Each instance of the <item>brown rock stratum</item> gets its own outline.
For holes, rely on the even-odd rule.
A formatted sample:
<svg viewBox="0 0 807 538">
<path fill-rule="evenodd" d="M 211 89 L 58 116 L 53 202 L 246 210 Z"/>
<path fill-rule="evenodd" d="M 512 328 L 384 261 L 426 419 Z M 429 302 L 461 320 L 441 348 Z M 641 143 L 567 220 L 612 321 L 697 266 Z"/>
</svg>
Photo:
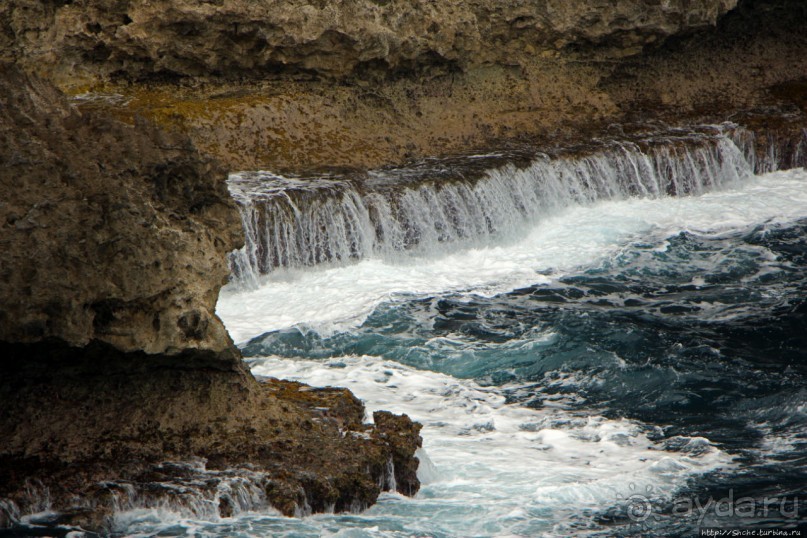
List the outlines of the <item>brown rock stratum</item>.
<svg viewBox="0 0 807 538">
<path fill-rule="evenodd" d="M 362 425 L 363 406 L 342 389 L 313 390 L 301 384 L 252 378 L 214 311 L 218 292 L 228 276 L 225 254 L 241 244 L 240 219 L 223 183 L 227 169 L 301 170 L 329 166 L 371 167 L 521 140 L 558 145 L 615 129 L 623 122 L 698 122 L 737 119 L 763 131 L 771 128 L 769 110 L 788 110 L 787 121 L 767 137 L 801 135 L 807 99 L 807 6 L 801 0 L 453 0 L 440 2 L 392 0 L 175 0 L 10 0 L 0 3 L 0 63 L 0 92 L 0 404 L 0 495 L 24 511 L 37 508 L 36 492 L 48 488 L 54 508 L 65 511 L 74 523 L 97 528 L 126 489 L 157 503 L 154 484 L 192 480 L 213 484 L 230 468 L 250 473 L 267 502 L 286 514 L 359 508 L 375 501 L 392 463 L 399 492 L 415 493 L 419 426 L 405 417 L 377 413 L 374 427 Z M 206 460 L 206 470 L 162 463 Z M 0 502 L 0 526 L 9 523 L 10 504 Z M 225 516 L 236 508 L 223 499 L 218 511 Z M 74 96 L 71 103 L 53 85 Z"/>
<path fill-rule="evenodd" d="M 239 216 L 224 182 L 225 171 L 209 159 L 201 159 L 188 140 L 180 136 L 167 136 L 145 123 L 130 127 L 92 113 L 80 113 L 50 84 L 6 67 L 0 73 L 0 185 L 6 194 L 0 203 L 0 257 L 2 261 L 0 284 L 0 341 L 34 342 L 53 337 L 77 347 L 97 339 L 121 350 L 171 354 L 188 349 L 227 351 L 232 345 L 214 311 L 219 289 L 228 279 L 226 254 L 243 243 Z"/>
<path fill-rule="evenodd" d="M 93 107 L 113 103 L 110 112 L 131 123 L 140 114 L 171 130 L 188 134 L 198 148 L 217 157 L 230 169 L 302 170 L 326 166 L 373 167 L 493 145 L 518 137 L 558 144 L 607 129 L 609 124 L 656 118 L 669 122 L 722 121 L 738 111 L 772 103 L 771 87 L 807 76 L 807 14 L 800 0 L 557 1 L 489 1 L 413 2 L 393 1 L 311 2 L 243 1 L 211 2 L 77 1 L 66 4 L 13 0 L 0 7 L 0 36 L 6 36 L 5 55 L 75 94 L 93 90 L 86 97 L 115 97 L 91 101 Z"/>
<path fill-rule="evenodd" d="M 184 480 L 181 466 L 156 470 L 162 462 L 206 459 L 208 471 L 249 466 L 266 501 L 289 516 L 304 510 L 348 510 L 374 503 L 392 463 L 399 491 L 412 495 L 418 489 L 416 452 L 420 426 L 403 417 L 379 414 L 377 427 L 363 425 L 364 406 L 345 389 L 321 390 L 281 381 L 258 382 L 250 375 L 214 311 L 219 289 L 227 280 L 226 254 L 242 242 L 240 219 L 224 183 L 224 170 L 199 154 L 184 136 L 164 134 L 145 122 L 130 126 L 90 111 L 80 112 L 47 82 L 6 64 L 0 70 L 0 269 L 0 498 L 14 503 L 0 502 L 0 527 L 49 500 L 49 508 L 75 515 L 73 522 L 100 529 L 121 491 L 130 491 L 143 502 L 165 500 L 152 493 L 156 483 Z"/>
<path fill-rule="evenodd" d="M 437 2 L 425 0 L 232 0 L 220 1 L 80 0 L 69 2 L 41 2 L 34 0 L 10 0 L 0 12 L 5 21 L 6 53 L 36 70 L 71 79 L 78 74 L 120 74 L 136 80 L 158 74 L 178 76 L 243 75 L 252 77 L 281 72 L 307 72 L 333 77 L 343 76 L 359 70 L 397 71 L 442 64 L 467 68 L 488 64 L 514 65 L 543 51 L 559 50 L 571 44 L 592 44 L 615 56 L 638 52 L 642 47 L 672 35 L 715 24 L 719 17 L 736 6 L 738 0 L 541 0 L 452 0 Z"/>
</svg>

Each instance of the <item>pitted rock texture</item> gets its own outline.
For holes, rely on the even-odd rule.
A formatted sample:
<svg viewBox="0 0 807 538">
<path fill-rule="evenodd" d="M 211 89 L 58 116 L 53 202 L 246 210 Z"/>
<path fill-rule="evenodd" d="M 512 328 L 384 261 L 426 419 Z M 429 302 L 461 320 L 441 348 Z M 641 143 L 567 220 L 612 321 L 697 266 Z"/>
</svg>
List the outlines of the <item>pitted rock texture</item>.
<svg viewBox="0 0 807 538">
<path fill-rule="evenodd" d="M 235 80 L 209 76 L 180 82 L 163 80 L 137 84 L 125 82 L 99 88 L 101 92 L 116 92 L 125 96 L 125 104 L 115 109 L 122 114 L 147 116 L 164 127 L 189 134 L 197 147 L 216 156 L 234 170 L 266 169 L 293 173 L 331 166 L 370 168 L 458 152 L 483 151 L 521 138 L 538 145 L 564 145 L 591 137 L 607 135 L 611 125 L 659 121 L 669 124 L 722 123 L 744 110 L 775 107 L 795 101 L 802 109 L 803 84 L 781 93 L 782 84 L 807 79 L 807 5 L 801 0 L 742 0 L 739 6 L 721 18 L 716 28 L 708 27 L 687 36 L 670 38 L 660 46 L 634 56 L 605 58 L 601 47 L 567 48 L 546 56 L 540 53 L 530 59 L 514 56 L 523 65 L 485 65 L 440 75 L 428 69 L 416 70 L 406 76 L 375 79 L 316 80 L 254 72 L 250 78 Z M 494 50 L 508 46 L 505 41 Z"/>
<path fill-rule="evenodd" d="M 173 500 L 170 492 L 189 487 L 202 499 L 214 496 L 216 476 L 187 463 L 206 460 L 208 470 L 235 473 L 246 468 L 265 500 L 288 516 L 308 511 L 349 510 L 374 503 L 387 479 L 390 460 L 403 470 L 396 480 L 399 491 L 412 495 L 419 487 L 416 474 L 420 426 L 405 417 L 384 414 L 379 427 L 363 424 L 364 405 L 346 389 L 315 389 L 301 384 L 275 380 L 255 381 L 214 312 L 219 289 L 229 274 L 225 255 L 243 242 L 240 218 L 225 185 L 223 169 L 201 156 L 184 136 L 164 134 L 142 120 L 130 126 L 89 111 L 79 112 L 49 83 L 5 64 L 0 70 L 0 260 L 0 528 L 18 523 L 20 516 L 42 510 L 42 502 L 84 528 L 103 529 L 118 506 L 146 507 Z M 224 501 L 219 508 L 226 517 L 235 507 Z"/>
<path fill-rule="evenodd" d="M 365 406 L 345 388 L 312 388 L 304 384 L 273 379 L 255 380 L 242 366 L 223 371 L 196 351 L 179 357 L 149 356 L 143 353 L 122 353 L 100 342 L 78 349 L 46 342 L 35 344 L 0 344 L 0 400 L 3 410 L 0 423 L 0 530 L 26 514 L 39 511 L 44 498 L 71 523 L 95 530 L 107 528 L 114 509 L 153 507 L 164 503 L 181 510 L 192 498 L 215 500 L 218 481 L 224 475 L 244 477 L 254 485 L 260 510 L 260 500 L 289 516 L 326 511 L 351 511 L 374 504 L 380 492 L 394 484 L 400 493 L 411 495 L 418 491 L 416 450 L 421 446 L 420 425 L 405 417 L 377 411 L 376 426 L 364 424 Z M 216 513 L 191 513 L 194 517 L 229 516 L 236 507 L 224 500 Z M 388 479 L 391 460 L 395 470 L 395 483 Z M 214 507 L 211 501 L 195 504 Z M 193 463 L 204 462 L 204 469 Z"/>
<path fill-rule="evenodd" d="M 719 17 L 736 6 L 738 0 L 542 0 L 454 0 L 435 2 L 428 0 L 170 0 L 78 0 L 70 2 L 41 2 L 37 0 L 9 0 L 0 9 L 0 49 L 29 68 L 61 77 L 76 77 L 76 71 L 141 79 L 159 75 L 197 76 L 216 75 L 262 76 L 278 72 L 302 72 L 337 78 L 357 71 L 396 72 L 431 66 L 467 68 L 485 64 L 515 65 L 571 45 L 596 45 L 607 55 L 622 56 L 639 52 L 644 45 L 658 43 L 668 36 L 715 24 Z"/>
<path fill-rule="evenodd" d="M 231 354 L 232 343 L 214 311 L 219 289 L 228 279 L 227 253 L 243 243 L 239 216 L 225 185 L 226 172 L 209 159 L 201 157 L 185 137 L 164 135 L 143 122 L 135 127 L 74 109 L 60 92 L 42 80 L 29 77 L 13 67 L 0 67 L 0 185 L 4 193 L 0 206 L 0 341 L 33 342 L 54 338 L 77 347 L 98 340 L 123 351 L 175 354 L 191 348 Z"/>
</svg>

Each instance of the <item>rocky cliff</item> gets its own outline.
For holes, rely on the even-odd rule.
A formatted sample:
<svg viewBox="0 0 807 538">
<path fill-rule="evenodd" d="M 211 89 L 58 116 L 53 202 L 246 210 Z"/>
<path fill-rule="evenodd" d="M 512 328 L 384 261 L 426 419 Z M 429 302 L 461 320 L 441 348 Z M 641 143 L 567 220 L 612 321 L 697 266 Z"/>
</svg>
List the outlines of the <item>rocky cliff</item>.
<svg viewBox="0 0 807 538">
<path fill-rule="evenodd" d="M 775 87 L 807 76 L 807 39 L 801 29 L 807 21 L 804 4 L 798 0 L 743 0 L 564 2 L 491 1 L 411 2 L 361 0 L 354 2 L 142 2 L 138 1 L 49 3 L 15 0 L 0 6 L 5 55 L 51 79 L 90 106 L 111 105 L 108 112 L 131 123 L 138 114 L 190 136 L 197 147 L 217 157 L 231 169 L 299 170 L 327 166 L 371 167 L 499 144 L 518 138 L 556 145 L 605 133 L 610 125 L 651 119 L 669 122 L 722 121 L 743 110 L 780 105 Z"/>
<path fill-rule="evenodd" d="M 385 74 L 438 65 L 465 69 L 484 64 L 515 65 L 534 56 L 573 45 L 597 45 L 601 53 L 619 56 L 634 53 L 669 36 L 715 24 L 718 18 L 736 5 L 738 0 L 670 0 L 651 2 L 636 0 L 550 0 L 539 2 L 527 0 L 455 0 L 440 2 L 421 0 L 348 0 L 326 1 L 233 0 L 213 2 L 198 0 L 161 1 L 133 0 L 81 0 L 69 2 L 41 2 L 34 0 L 11 0 L 0 13 L 5 21 L 6 54 L 52 76 L 73 78 L 84 73 L 122 76 L 131 80 L 156 76 L 198 76 L 221 75 L 259 77 L 279 72 L 308 73 L 335 78 L 366 69 Z"/>
<path fill-rule="evenodd" d="M 745 121 L 779 147 L 778 136 L 802 136 L 807 74 L 807 10 L 801 0 L 616 0 L 286 1 L 8 0 L 0 4 L 0 61 L 15 64 L 0 68 L 0 246 L 0 403 L 0 499 L 0 524 L 38 508 L 46 490 L 54 508 L 70 512 L 74 521 L 98 527 L 114 503 L 160 503 L 167 483 L 210 485 L 192 493 L 214 502 L 220 515 L 247 508 L 215 492 L 232 468 L 247 473 L 260 498 L 289 515 L 314 510 L 358 508 L 374 501 L 382 485 L 395 482 L 402 493 L 415 492 L 419 427 L 404 417 L 378 414 L 374 428 L 362 424 L 363 406 L 344 390 L 319 390 L 275 380 L 257 382 L 247 371 L 214 311 L 216 296 L 227 275 L 225 253 L 241 244 L 239 222 L 222 180 L 229 169 L 299 170 L 327 166 L 371 167 L 516 141 L 559 144 L 622 130 L 629 122 Z M 771 125 L 772 112 L 785 126 Z"/>
<path fill-rule="evenodd" d="M 222 502 L 222 515 L 240 508 L 217 496 L 215 472 L 249 467 L 257 497 L 288 515 L 313 510 L 348 510 L 372 504 L 385 483 L 394 483 L 407 495 L 418 490 L 414 453 L 420 442 L 419 427 L 405 417 L 377 414 L 375 427 L 363 425 L 364 406 L 346 390 L 321 390 L 276 380 L 259 383 L 250 375 L 214 311 L 219 289 L 227 280 L 226 254 L 243 241 L 238 214 L 225 186 L 223 169 L 198 153 L 185 136 L 164 134 L 144 121 L 131 126 L 90 111 L 81 112 L 47 82 L 6 64 L 0 67 L 0 239 L 0 471 L 0 527 L 22 514 L 47 508 L 67 513 L 73 523 L 102 528 L 114 506 L 141 506 L 170 500 L 170 484 L 184 484 L 190 495 Z M 202 482 L 189 479 L 187 462 L 201 462 Z"/>
<path fill-rule="evenodd" d="M 0 205 L 2 274 L 0 281 L 0 341 L 27 342 L 56 339 L 77 347 L 96 341 L 107 343 L 120 350 L 175 354 L 188 348 L 224 352 L 232 346 L 214 310 L 219 288 L 228 280 L 227 253 L 241 244 L 240 219 L 222 179 L 226 172 L 210 160 L 201 158 L 186 138 L 166 136 L 144 122 L 133 128 L 95 114 L 83 114 L 70 107 L 60 92 L 42 80 L 30 78 L 6 66 L 0 73 L 0 185 L 7 194 Z"/>
</svg>

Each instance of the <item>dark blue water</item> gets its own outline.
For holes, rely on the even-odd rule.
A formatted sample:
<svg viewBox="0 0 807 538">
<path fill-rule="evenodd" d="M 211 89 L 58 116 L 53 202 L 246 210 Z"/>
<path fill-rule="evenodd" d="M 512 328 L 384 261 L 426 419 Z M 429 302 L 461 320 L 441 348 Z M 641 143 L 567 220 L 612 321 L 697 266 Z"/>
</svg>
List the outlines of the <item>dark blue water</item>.
<svg viewBox="0 0 807 538">
<path fill-rule="evenodd" d="M 647 504 L 650 517 L 632 517 L 630 503 L 594 511 L 586 524 L 591 532 L 601 526 L 603 535 L 690 536 L 700 525 L 790 527 L 807 523 L 807 219 L 783 224 L 763 224 L 715 235 L 682 232 L 661 242 L 633 242 L 615 255 L 578 273 L 489 298 L 443 294 L 381 304 L 359 328 L 327 336 L 295 329 L 270 332 L 244 346 L 244 355 L 329 360 L 345 356 L 373 356 L 495 387 L 512 403 L 538 409 L 550 405 L 615 419 L 628 418 L 656 428 L 647 435 L 673 453 L 681 439 L 705 438 L 735 458 L 736 466 L 694 477 L 672 497 L 653 498 L 652 492 L 639 492 L 638 502 Z"/>
<path fill-rule="evenodd" d="M 241 206 L 247 246 L 232 255 L 233 283 L 221 293 L 217 310 L 256 374 L 350 388 L 369 408 L 406 413 L 422 424 L 421 490 L 413 499 L 385 493 L 376 505 L 360 513 L 284 518 L 267 506 L 259 490 L 228 519 L 171 505 L 162 510 L 133 508 L 117 515 L 116 527 L 122 535 L 338 537 L 363 538 L 453 537 L 694 536 L 704 527 L 797 527 L 807 522 L 807 365 L 807 173 L 801 169 L 758 175 L 745 143 L 739 146 L 720 127 L 669 137 L 625 141 L 556 156 L 537 154 L 528 163 L 481 162 L 478 157 L 427 163 L 422 170 L 378 170 L 362 178 L 289 179 L 263 172 L 233 175 L 229 186 Z"/>
</svg>

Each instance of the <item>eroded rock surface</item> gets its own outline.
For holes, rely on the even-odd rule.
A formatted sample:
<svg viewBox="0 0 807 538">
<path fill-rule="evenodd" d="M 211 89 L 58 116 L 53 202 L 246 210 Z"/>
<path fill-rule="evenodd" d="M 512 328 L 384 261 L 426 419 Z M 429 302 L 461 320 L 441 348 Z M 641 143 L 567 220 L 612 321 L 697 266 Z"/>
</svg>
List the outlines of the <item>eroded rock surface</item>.
<svg viewBox="0 0 807 538">
<path fill-rule="evenodd" d="M 118 74 L 135 79 L 157 75 L 204 76 L 215 74 L 252 76 L 276 72 L 305 72 L 328 76 L 342 76 L 358 70 L 397 71 L 432 65 L 467 67 L 493 63 L 512 65 L 542 52 L 558 50 L 572 44 L 595 45 L 617 56 L 639 52 L 644 45 L 655 43 L 668 36 L 714 24 L 718 18 L 736 5 L 738 0 L 669 0 L 654 2 L 638 0 L 551 0 L 539 2 L 527 0 L 456 0 L 436 2 L 425 0 L 349 0 L 327 1 L 233 0 L 213 2 L 199 0 L 159 1 L 133 0 L 79 0 L 67 3 L 12 0 L 0 9 L 0 20 L 5 20 L 6 49 L 33 68 L 75 77 L 74 70 Z"/>
<path fill-rule="evenodd" d="M 380 492 L 393 484 L 400 493 L 413 494 L 419 489 L 414 453 L 420 445 L 419 426 L 407 418 L 377 412 L 377 427 L 363 424 L 364 405 L 345 389 L 314 389 L 303 384 L 272 379 L 257 382 L 245 371 L 223 371 L 207 367 L 193 355 L 181 356 L 182 362 L 116 352 L 107 346 L 95 344 L 79 350 L 45 345 L 24 347 L 31 361 L 26 369 L 3 367 L 0 400 L 5 404 L 0 429 L 5 441 L 0 451 L 0 513 L 0 525 L 9 523 L 9 505 L 23 514 L 47 508 L 63 513 L 70 523 L 92 529 L 106 528 L 115 509 L 151 507 L 163 504 L 196 517 L 226 517 L 238 511 L 274 508 L 289 516 L 329 510 L 346 511 L 363 509 L 374 503 Z M 225 495 L 218 486 L 226 480 L 251 490 L 248 505 L 233 492 Z M 198 513 L 199 508 L 218 503 L 217 510 Z M 3 352 L 21 351 L 4 344 Z M 397 480 L 388 480 L 391 470 Z"/>
<path fill-rule="evenodd" d="M 406 418 L 377 413 L 375 429 L 361 424 L 363 408 L 349 393 L 275 381 L 258 383 L 249 375 L 212 308 L 227 271 L 223 254 L 240 245 L 240 223 L 223 183 L 224 169 L 196 153 L 195 146 L 216 157 L 229 169 L 297 170 L 325 166 L 375 167 L 522 138 L 561 144 L 620 129 L 630 121 L 739 121 L 750 128 L 758 151 L 792 165 L 803 162 L 807 9 L 801 0 L 530 1 L 281 1 L 11 0 L 0 3 L 0 58 L 73 92 L 78 110 L 45 81 L 5 66 L 0 73 L 0 184 L 7 195 L 0 200 L 0 403 L 0 496 L 14 500 L 14 507 L 0 502 L 0 524 L 35 508 L 46 487 L 56 507 L 87 526 L 98 527 L 121 494 L 157 504 L 166 498 L 162 483 L 206 483 L 222 517 L 240 508 L 216 494 L 217 481 L 234 469 L 247 473 L 264 500 L 290 516 L 311 510 L 358 509 L 372 502 L 386 483 L 409 495 L 418 489 L 415 458 L 419 428 Z M 798 109 L 786 120 L 769 121 L 771 115 L 789 114 L 790 103 Z M 163 460 L 207 462 L 202 466 L 168 463 Z"/>
<path fill-rule="evenodd" d="M 327 166 L 376 167 L 496 145 L 518 138 L 555 145 L 603 134 L 613 124 L 653 120 L 690 123 L 726 121 L 739 111 L 772 105 L 772 87 L 807 77 L 807 9 L 801 0 L 761 0 L 677 2 L 481 2 L 326 2 L 306 4 L 293 2 L 144 3 L 136 1 L 105 3 L 102 10 L 87 0 L 62 5 L 16 0 L 0 7 L 10 15 L 5 20 L 6 54 L 80 96 L 87 108 L 109 105 L 107 112 L 132 123 L 138 115 L 190 136 L 196 147 L 215 156 L 231 170 L 265 169 L 296 172 Z"/>
<path fill-rule="evenodd" d="M 164 135 L 145 123 L 133 127 L 93 114 L 80 114 L 53 86 L 5 66 L 0 73 L 0 186 L 6 194 L 0 202 L 0 341 L 33 342 L 52 337 L 79 347 L 97 339 L 124 351 L 142 350 L 148 353 L 175 353 L 188 349 L 228 352 L 232 344 L 214 311 L 219 289 L 227 280 L 226 254 L 242 242 L 239 216 L 222 180 L 226 173 L 209 159 L 202 159 L 185 137 Z"/>
<path fill-rule="evenodd" d="M 226 188 L 224 171 L 197 152 L 185 136 L 164 134 L 144 121 L 130 126 L 90 111 L 80 112 L 47 82 L 7 65 L 0 67 L 0 253 L 0 527 L 13 523 L 22 514 L 49 509 L 86 528 L 102 528 L 115 507 L 146 507 L 173 500 L 184 506 L 207 506 L 218 500 L 220 515 L 263 506 L 239 506 L 215 487 L 226 476 L 245 477 L 259 501 L 288 515 L 331 509 L 356 510 L 372 504 L 388 481 L 391 463 L 400 466 L 397 488 L 408 495 L 418 491 L 414 454 L 420 443 L 419 426 L 404 417 L 381 419 L 378 428 L 363 424 L 364 406 L 346 389 L 320 389 L 274 380 L 258 382 L 251 376 L 214 311 L 218 293 L 228 274 L 225 254 L 242 243 L 240 219 Z"/>
</svg>

